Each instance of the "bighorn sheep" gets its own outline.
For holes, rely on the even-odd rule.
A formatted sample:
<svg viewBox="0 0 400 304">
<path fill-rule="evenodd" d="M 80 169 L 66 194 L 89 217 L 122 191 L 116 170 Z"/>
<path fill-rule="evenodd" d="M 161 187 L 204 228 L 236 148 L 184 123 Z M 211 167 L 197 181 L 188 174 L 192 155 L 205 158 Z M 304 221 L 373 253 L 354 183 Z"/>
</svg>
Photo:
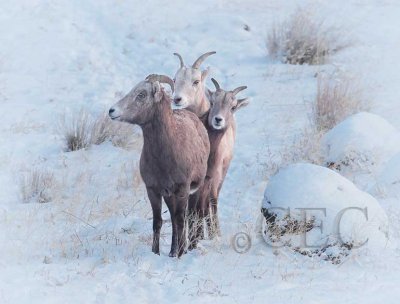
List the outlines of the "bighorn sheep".
<svg viewBox="0 0 400 304">
<path fill-rule="evenodd" d="M 210 106 L 205 89 L 205 83 L 208 73 L 208 69 L 201 71 L 200 66 L 207 57 L 216 53 L 217 52 L 207 52 L 199 57 L 193 64 L 191 67 L 186 67 L 182 58 L 177 52 L 173 54 L 178 57 L 180 61 L 180 67 L 176 73 L 174 78 L 175 88 L 173 104 L 174 108 L 185 108 L 194 113 L 199 117 L 203 116 L 208 110 Z"/>
<path fill-rule="evenodd" d="M 170 84 L 173 92 L 174 86 L 173 82 L 169 77 L 162 75 L 151 75 L 137 85 L 123 98 L 108 111 L 111 119 L 139 125 L 143 132 L 144 141 L 140 161 L 140 172 L 146 187 L 153 213 L 153 240 L 152 251 L 159 255 L 159 242 L 162 223 L 161 210 L 163 197 L 169 209 L 172 223 L 172 242 L 169 257 L 180 256 L 184 253 L 186 248 L 185 223 L 185 212 L 189 201 L 198 199 L 197 190 L 202 187 L 206 173 L 209 153 L 209 142 L 206 129 L 203 124 L 195 114 L 185 110 L 175 111 L 171 110 L 171 100 L 160 86 L 160 82 Z"/>
<path fill-rule="evenodd" d="M 207 129 L 210 142 L 210 152 L 207 173 L 203 188 L 200 191 L 199 206 L 198 204 L 200 217 L 206 217 L 209 235 L 212 239 L 216 234 L 220 234 L 220 230 L 217 211 L 219 194 L 232 158 L 236 132 L 236 126 L 234 114 L 240 108 L 245 106 L 249 103 L 247 98 L 237 99 L 236 96 L 239 92 L 247 88 L 246 86 L 241 86 L 231 91 L 226 91 L 222 89 L 216 80 L 212 78 L 216 91 L 214 92 L 209 91 L 211 107 L 208 113 L 205 114 L 202 119 Z M 194 237 L 195 241 L 190 245 L 195 247 L 198 239 L 203 237 L 203 225 L 199 225 Z M 207 216 L 211 210 L 211 215 Z"/>
</svg>

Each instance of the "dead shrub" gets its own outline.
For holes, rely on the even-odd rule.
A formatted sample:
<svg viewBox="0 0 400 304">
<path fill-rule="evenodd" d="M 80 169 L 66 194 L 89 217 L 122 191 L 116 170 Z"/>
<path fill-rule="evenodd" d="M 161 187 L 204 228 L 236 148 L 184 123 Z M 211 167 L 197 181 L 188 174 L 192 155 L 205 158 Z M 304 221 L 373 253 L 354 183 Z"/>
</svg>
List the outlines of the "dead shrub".
<svg viewBox="0 0 400 304">
<path fill-rule="evenodd" d="M 42 203 L 46 203 L 50 202 L 53 198 L 53 190 L 56 183 L 53 173 L 49 172 L 50 171 L 34 168 L 29 170 L 22 174 L 20 178 L 20 190 L 23 202 L 26 203 L 33 202 Z"/>
<path fill-rule="evenodd" d="M 349 42 L 344 40 L 338 30 L 334 28 L 325 26 L 323 22 L 314 20 L 309 10 L 299 9 L 286 21 L 280 24 L 274 25 L 268 34 L 267 39 L 267 47 L 269 55 L 273 58 L 289 64 L 310 64 L 312 65 L 325 63 L 327 58 L 331 55 L 349 46 Z"/>
<path fill-rule="evenodd" d="M 109 117 L 105 112 L 104 114 L 100 115 L 97 119 L 93 121 L 91 128 L 90 141 L 91 144 L 99 145 L 105 142 L 110 139 L 111 139 L 115 132 L 115 126 Z"/>
<path fill-rule="evenodd" d="M 60 133 L 63 137 L 65 142 L 67 151 L 74 151 L 86 148 L 90 145 L 91 141 L 92 122 L 90 117 L 86 111 L 80 110 L 77 114 L 70 116 L 72 117 L 63 116 L 60 122 L 59 129 Z"/>
<path fill-rule="evenodd" d="M 314 124 L 318 130 L 325 131 L 332 128 L 349 116 L 364 110 L 368 107 L 364 101 L 363 103 L 361 91 L 355 81 L 345 76 L 336 77 L 324 75 L 319 75 L 317 82 L 317 93 L 312 112 Z"/>
<path fill-rule="evenodd" d="M 121 148 L 128 149 L 138 141 L 138 133 L 131 125 L 115 122 L 110 119 L 106 113 L 102 114 L 96 119 L 91 116 L 88 112 L 82 109 L 78 112 L 69 116 L 64 115 L 61 120 L 58 127 L 60 133 L 64 139 L 67 151 L 74 151 L 87 148 L 91 145 L 99 145 L 107 141 L 111 141 L 113 145 Z"/>
<path fill-rule="evenodd" d="M 284 246 L 291 249 L 295 252 L 299 253 L 304 256 L 312 258 L 318 258 L 336 265 L 343 263 L 350 253 L 354 245 L 353 243 L 341 243 L 337 241 L 331 241 L 329 236 L 325 244 L 318 247 L 309 248 L 305 247 L 299 247 L 297 244 L 302 236 L 317 227 L 321 227 L 322 223 L 318 221 L 315 217 L 311 217 L 310 219 L 302 220 L 292 217 L 288 214 L 284 215 L 271 212 L 266 208 L 262 208 L 261 210 L 263 217 L 263 224 L 261 233 L 269 245 L 280 247 Z"/>
</svg>

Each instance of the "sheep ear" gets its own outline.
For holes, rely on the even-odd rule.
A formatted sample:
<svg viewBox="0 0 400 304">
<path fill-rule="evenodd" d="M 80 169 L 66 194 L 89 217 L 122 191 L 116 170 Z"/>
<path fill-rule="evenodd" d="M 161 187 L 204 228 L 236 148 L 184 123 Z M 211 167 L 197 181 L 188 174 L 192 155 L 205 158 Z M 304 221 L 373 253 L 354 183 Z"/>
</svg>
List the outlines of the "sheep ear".
<svg viewBox="0 0 400 304">
<path fill-rule="evenodd" d="M 206 69 L 201 72 L 201 78 L 203 82 L 207 77 L 209 72 L 209 67 L 206 68 Z"/>
<path fill-rule="evenodd" d="M 237 101 L 237 105 L 235 109 L 235 112 L 239 109 L 248 105 L 249 104 L 249 100 L 248 98 L 244 98 L 242 99 L 238 99 Z"/>
<path fill-rule="evenodd" d="M 152 83 L 152 91 L 154 98 L 155 102 L 160 102 L 162 98 L 162 93 L 160 83 L 157 81 L 156 81 Z"/>
</svg>

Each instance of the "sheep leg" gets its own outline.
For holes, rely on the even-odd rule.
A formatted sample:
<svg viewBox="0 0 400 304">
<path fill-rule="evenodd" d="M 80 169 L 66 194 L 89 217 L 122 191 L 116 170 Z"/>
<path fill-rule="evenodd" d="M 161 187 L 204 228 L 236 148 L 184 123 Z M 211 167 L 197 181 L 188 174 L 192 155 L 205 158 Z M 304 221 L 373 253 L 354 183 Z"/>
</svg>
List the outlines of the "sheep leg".
<svg viewBox="0 0 400 304">
<path fill-rule="evenodd" d="M 214 237 L 212 232 L 213 230 L 212 218 L 212 213 L 210 204 L 208 204 L 205 218 L 206 218 L 206 223 L 208 234 L 209 239 L 213 239 L 213 237 Z"/>
<path fill-rule="evenodd" d="M 186 243 L 185 222 L 185 216 L 186 210 L 188 203 L 188 196 L 177 196 L 176 199 L 175 214 L 175 218 L 177 227 L 178 253 L 178 257 L 182 256 L 186 251 Z"/>
<path fill-rule="evenodd" d="M 209 232 L 211 232 L 210 234 L 210 238 L 212 239 L 216 236 L 218 235 L 219 236 L 221 235 L 219 222 L 218 213 L 218 200 L 214 198 L 212 198 L 210 199 L 211 207 L 211 226 Z"/>
<path fill-rule="evenodd" d="M 153 237 L 152 252 L 159 255 L 160 253 L 159 246 L 160 236 L 160 232 L 162 225 L 162 219 L 161 212 L 162 206 L 161 195 L 157 193 L 152 189 L 147 187 L 147 191 L 148 197 L 150 201 L 153 213 Z"/>
<path fill-rule="evenodd" d="M 198 213 L 198 222 L 196 228 L 197 228 L 196 233 L 196 238 L 197 242 L 199 240 L 205 239 L 204 232 L 204 219 L 208 220 L 209 218 L 208 206 L 204 207 L 202 207 L 200 211 Z"/>
<path fill-rule="evenodd" d="M 171 218 L 172 228 L 172 234 L 171 247 L 169 255 L 169 257 L 176 257 L 178 252 L 178 248 L 177 229 L 177 225 L 175 213 L 176 213 L 175 208 L 176 203 L 174 195 L 168 197 L 164 197 L 164 199 L 168 207 Z"/>
<path fill-rule="evenodd" d="M 187 221 L 188 219 L 189 245 L 188 249 L 191 250 L 196 248 L 198 240 L 197 235 L 198 226 L 202 225 L 201 224 L 198 213 L 199 207 L 200 190 L 195 193 L 189 196 L 188 214 Z"/>
<path fill-rule="evenodd" d="M 213 203 L 214 199 L 210 197 L 209 196 L 208 204 L 209 202 L 208 206 L 207 211 L 208 209 L 208 215 L 206 219 L 208 234 L 209 239 L 214 239 L 215 235 L 216 237 L 215 224 L 215 216 L 214 212 Z"/>
<path fill-rule="evenodd" d="M 210 215 L 208 218 L 207 225 L 209 237 L 211 239 L 218 235 L 219 237 L 221 234 L 219 225 L 218 212 L 218 195 L 220 187 L 218 188 L 214 187 L 211 191 L 208 202 L 209 204 Z"/>
<path fill-rule="evenodd" d="M 204 220 L 205 218 L 207 223 L 209 220 L 209 204 L 208 199 L 210 194 L 211 184 L 212 179 L 208 176 L 206 176 L 203 187 L 202 186 L 199 201 L 199 209 L 198 214 L 199 212 L 200 221 L 199 225 L 197 227 L 197 234 L 196 236 L 197 240 L 202 239 L 204 239 Z"/>
</svg>

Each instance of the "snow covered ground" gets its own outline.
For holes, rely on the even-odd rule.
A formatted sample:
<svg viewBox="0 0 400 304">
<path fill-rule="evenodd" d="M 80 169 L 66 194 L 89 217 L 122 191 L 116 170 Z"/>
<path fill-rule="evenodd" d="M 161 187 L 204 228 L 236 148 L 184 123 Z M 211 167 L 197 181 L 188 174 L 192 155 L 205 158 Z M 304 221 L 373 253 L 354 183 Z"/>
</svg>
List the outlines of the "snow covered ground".
<svg viewBox="0 0 400 304">
<path fill-rule="evenodd" d="M 18 1 L 2 0 L 0 6 L 0 102 L 3 114 L 0 125 L 0 303 L 132 303 L 180 302 L 315 303 L 398 303 L 400 277 L 400 214 L 398 186 L 390 182 L 395 174 L 387 168 L 370 176 L 372 185 L 377 180 L 378 186 L 364 189 L 376 197 L 389 216 L 391 245 L 378 254 L 355 255 L 339 266 L 288 251 L 269 248 L 256 232 L 266 182 L 264 164 L 272 153 L 279 151 L 307 125 L 311 102 L 316 94 L 316 72 L 338 69 L 353 75 L 362 85 L 371 104 L 371 112 L 380 115 L 400 131 L 398 52 L 400 48 L 400 3 L 396 0 L 341 0 L 329 1 L 267 0 L 176 1 L 94 0 L 22 0 Z M 150 207 L 137 173 L 137 162 L 140 152 L 140 141 L 128 151 L 107 143 L 74 152 L 67 152 L 57 127 L 63 114 L 78 112 L 82 107 L 95 116 L 105 111 L 138 82 L 151 73 L 175 74 L 179 62 L 171 53 L 179 51 L 187 62 L 195 60 L 200 54 L 214 49 L 218 54 L 207 59 L 212 74 L 226 89 L 247 84 L 246 94 L 251 97 L 251 104 L 237 114 L 238 133 L 235 155 L 221 194 L 220 217 L 223 236 L 217 241 L 202 241 L 200 248 L 179 259 L 168 258 L 171 225 L 167 220 L 162 229 L 161 257 L 152 254 L 150 249 L 152 230 Z M 318 17 L 343 29 L 352 39 L 353 45 L 330 59 L 328 64 L 321 66 L 297 66 L 285 65 L 268 59 L 265 46 L 266 34 L 273 24 L 286 18 L 299 7 L 307 7 Z M 21 177 L 33 170 L 45 170 L 51 177 L 51 201 L 47 203 L 23 203 L 20 189 Z M 238 231 L 251 235 L 251 249 L 240 255 L 232 248 L 231 239 Z M 379 191 L 381 182 L 391 191 Z"/>
</svg>

